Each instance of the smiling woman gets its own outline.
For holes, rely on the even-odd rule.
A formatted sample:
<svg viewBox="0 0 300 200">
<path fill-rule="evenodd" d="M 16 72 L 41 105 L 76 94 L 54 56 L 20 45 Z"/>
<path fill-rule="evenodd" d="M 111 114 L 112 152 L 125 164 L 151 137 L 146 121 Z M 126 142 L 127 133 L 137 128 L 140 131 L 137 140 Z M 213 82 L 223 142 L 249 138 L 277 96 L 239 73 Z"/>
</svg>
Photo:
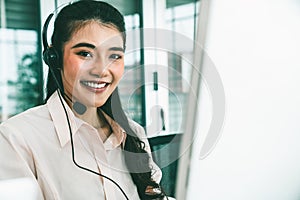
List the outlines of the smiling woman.
<svg viewBox="0 0 300 200">
<path fill-rule="evenodd" d="M 96 21 L 92 21 L 74 33 L 71 40 L 65 43 L 63 54 L 64 57 L 62 75 L 62 81 L 66 95 L 71 96 L 85 105 L 90 109 L 102 106 L 116 88 L 123 74 L 124 68 L 124 59 L 123 40 L 121 34 L 116 28 L 102 25 Z"/>
<path fill-rule="evenodd" d="M 10 161 L 0 163 L 0 179 L 8 179 L 18 177 L 29 177 L 36 180 L 40 188 L 40 199 L 88 199 L 98 199 L 117 200 L 126 198 L 131 200 L 142 199 L 163 199 L 165 196 L 159 184 L 161 177 L 161 172 L 152 159 L 149 144 L 142 127 L 127 117 L 122 109 L 117 87 L 124 71 L 125 27 L 123 16 L 113 7 L 106 3 L 98 1 L 78 1 L 64 7 L 59 13 L 55 20 L 51 46 L 47 42 L 47 26 L 53 15 L 48 16 L 43 30 L 44 60 L 49 67 L 49 71 L 47 83 L 47 97 L 44 105 L 28 110 L 2 123 L 0 127 L 0 159 Z M 83 109 L 79 112 L 75 105 L 80 105 Z"/>
</svg>

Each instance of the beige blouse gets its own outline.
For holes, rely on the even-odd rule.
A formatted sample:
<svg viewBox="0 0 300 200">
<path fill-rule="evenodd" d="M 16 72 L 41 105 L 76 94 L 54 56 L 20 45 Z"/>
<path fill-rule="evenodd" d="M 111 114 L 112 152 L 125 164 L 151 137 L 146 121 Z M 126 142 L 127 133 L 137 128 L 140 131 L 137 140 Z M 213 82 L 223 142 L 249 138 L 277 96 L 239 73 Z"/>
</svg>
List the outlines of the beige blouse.
<svg viewBox="0 0 300 200">
<path fill-rule="evenodd" d="M 75 166 L 72 159 L 69 128 L 67 124 L 65 113 L 58 96 L 56 91 L 48 100 L 47 104 L 30 109 L 18 115 L 11 118 L 0 125 L 0 180 L 24 177 L 30 177 L 35 180 L 39 187 L 40 191 L 40 199 L 53 200 L 70 200 L 95 199 L 120 200 L 125 199 L 118 187 L 113 183 L 106 179 L 102 179 L 97 175 L 90 173 Z M 84 167 L 102 174 L 114 180 L 123 189 L 130 200 L 134 200 L 139 199 L 136 187 L 132 180 L 125 163 L 122 145 L 126 138 L 126 134 L 122 128 L 113 120 L 106 115 L 105 116 L 113 131 L 113 132 L 105 142 L 101 140 L 96 129 L 75 116 L 65 102 L 73 135 L 75 155 L 75 159 L 78 164 Z M 144 132 L 143 128 L 133 121 L 129 122 L 134 131 L 138 133 L 138 137 L 146 143 L 146 149 L 150 154 L 150 147 Z M 155 181 L 159 182 L 161 178 L 161 171 L 153 161 L 151 156 L 151 165 L 153 177 Z"/>
</svg>

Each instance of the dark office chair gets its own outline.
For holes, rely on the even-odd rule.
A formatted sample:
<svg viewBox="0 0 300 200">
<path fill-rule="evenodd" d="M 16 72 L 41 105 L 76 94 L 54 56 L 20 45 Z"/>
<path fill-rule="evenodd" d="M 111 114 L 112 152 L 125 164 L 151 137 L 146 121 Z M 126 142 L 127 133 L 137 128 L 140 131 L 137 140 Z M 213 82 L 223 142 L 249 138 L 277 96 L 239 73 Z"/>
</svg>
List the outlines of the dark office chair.
<svg viewBox="0 0 300 200">
<path fill-rule="evenodd" d="M 150 138 L 148 139 L 151 147 L 153 159 L 161 169 L 162 171 L 163 176 L 161 182 L 161 184 L 165 192 L 168 196 L 173 196 L 175 195 L 175 191 L 177 174 L 177 169 L 179 152 L 179 148 L 182 135 L 183 134 L 173 134 L 169 135 L 161 136 Z"/>
</svg>

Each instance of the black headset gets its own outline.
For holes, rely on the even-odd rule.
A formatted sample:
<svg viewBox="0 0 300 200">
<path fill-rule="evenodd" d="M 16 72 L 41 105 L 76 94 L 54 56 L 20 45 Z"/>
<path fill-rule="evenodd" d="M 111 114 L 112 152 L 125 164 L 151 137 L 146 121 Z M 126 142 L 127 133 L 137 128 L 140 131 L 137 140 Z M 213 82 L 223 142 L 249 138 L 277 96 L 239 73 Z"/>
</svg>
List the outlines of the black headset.
<svg viewBox="0 0 300 200">
<path fill-rule="evenodd" d="M 57 51 L 54 46 L 49 46 L 48 42 L 47 41 L 47 34 L 48 26 L 54 14 L 52 12 L 47 18 L 43 27 L 42 34 L 42 38 L 43 46 L 44 50 L 42 55 L 43 57 L 44 62 L 49 66 L 50 70 L 57 68 L 59 68 L 59 55 Z"/>
<path fill-rule="evenodd" d="M 73 107 L 76 112 L 81 115 L 87 110 L 86 106 L 81 103 L 76 101 L 74 102 L 69 96 L 65 94 L 63 88 L 59 83 L 57 78 L 54 72 L 55 69 L 61 69 L 60 62 L 60 58 L 58 53 L 54 46 L 49 46 L 48 42 L 47 41 L 47 33 L 49 24 L 51 20 L 55 13 L 51 13 L 47 18 L 44 24 L 42 31 L 42 41 L 44 50 L 43 51 L 42 56 L 44 61 L 49 67 L 50 72 L 51 72 L 56 83 L 58 88 L 63 95 L 65 97 L 71 101 L 72 103 L 73 101 Z"/>
</svg>

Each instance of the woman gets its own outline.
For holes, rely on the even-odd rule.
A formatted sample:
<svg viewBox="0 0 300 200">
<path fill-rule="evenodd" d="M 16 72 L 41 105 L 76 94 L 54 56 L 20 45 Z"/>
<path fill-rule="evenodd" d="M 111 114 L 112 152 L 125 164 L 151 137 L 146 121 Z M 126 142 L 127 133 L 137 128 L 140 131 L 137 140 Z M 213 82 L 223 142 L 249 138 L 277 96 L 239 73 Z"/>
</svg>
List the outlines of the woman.
<svg viewBox="0 0 300 200">
<path fill-rule="evenodd" d="M 161 172 L 152 160 L 149 145 L 141 127 L 126 117 L 120 103 L 117 86 L 122 76 L 124 69 L 124 56 L 126 36 L 123 16 L 113 7 L 107 3 L 94 1 L 78 1 L 64 7 L 56 17 L 52 39 L 52 45 L 48 46 L 45 38 L 44 60 L 49 67 L 46 104 L 29 110 L 6 121 L 0 127 L 0 159 L 8 161 L 0 163 L 0 178 L 4 179 L 20 177 L 33 177 L 39 185 L 44 199 L 117 199 L 143 199 L 153 199 L 163 197 L 158 183 L 161 177 Z M 45 26 L 47 32 L 48 21 Z"/>
</svg>

